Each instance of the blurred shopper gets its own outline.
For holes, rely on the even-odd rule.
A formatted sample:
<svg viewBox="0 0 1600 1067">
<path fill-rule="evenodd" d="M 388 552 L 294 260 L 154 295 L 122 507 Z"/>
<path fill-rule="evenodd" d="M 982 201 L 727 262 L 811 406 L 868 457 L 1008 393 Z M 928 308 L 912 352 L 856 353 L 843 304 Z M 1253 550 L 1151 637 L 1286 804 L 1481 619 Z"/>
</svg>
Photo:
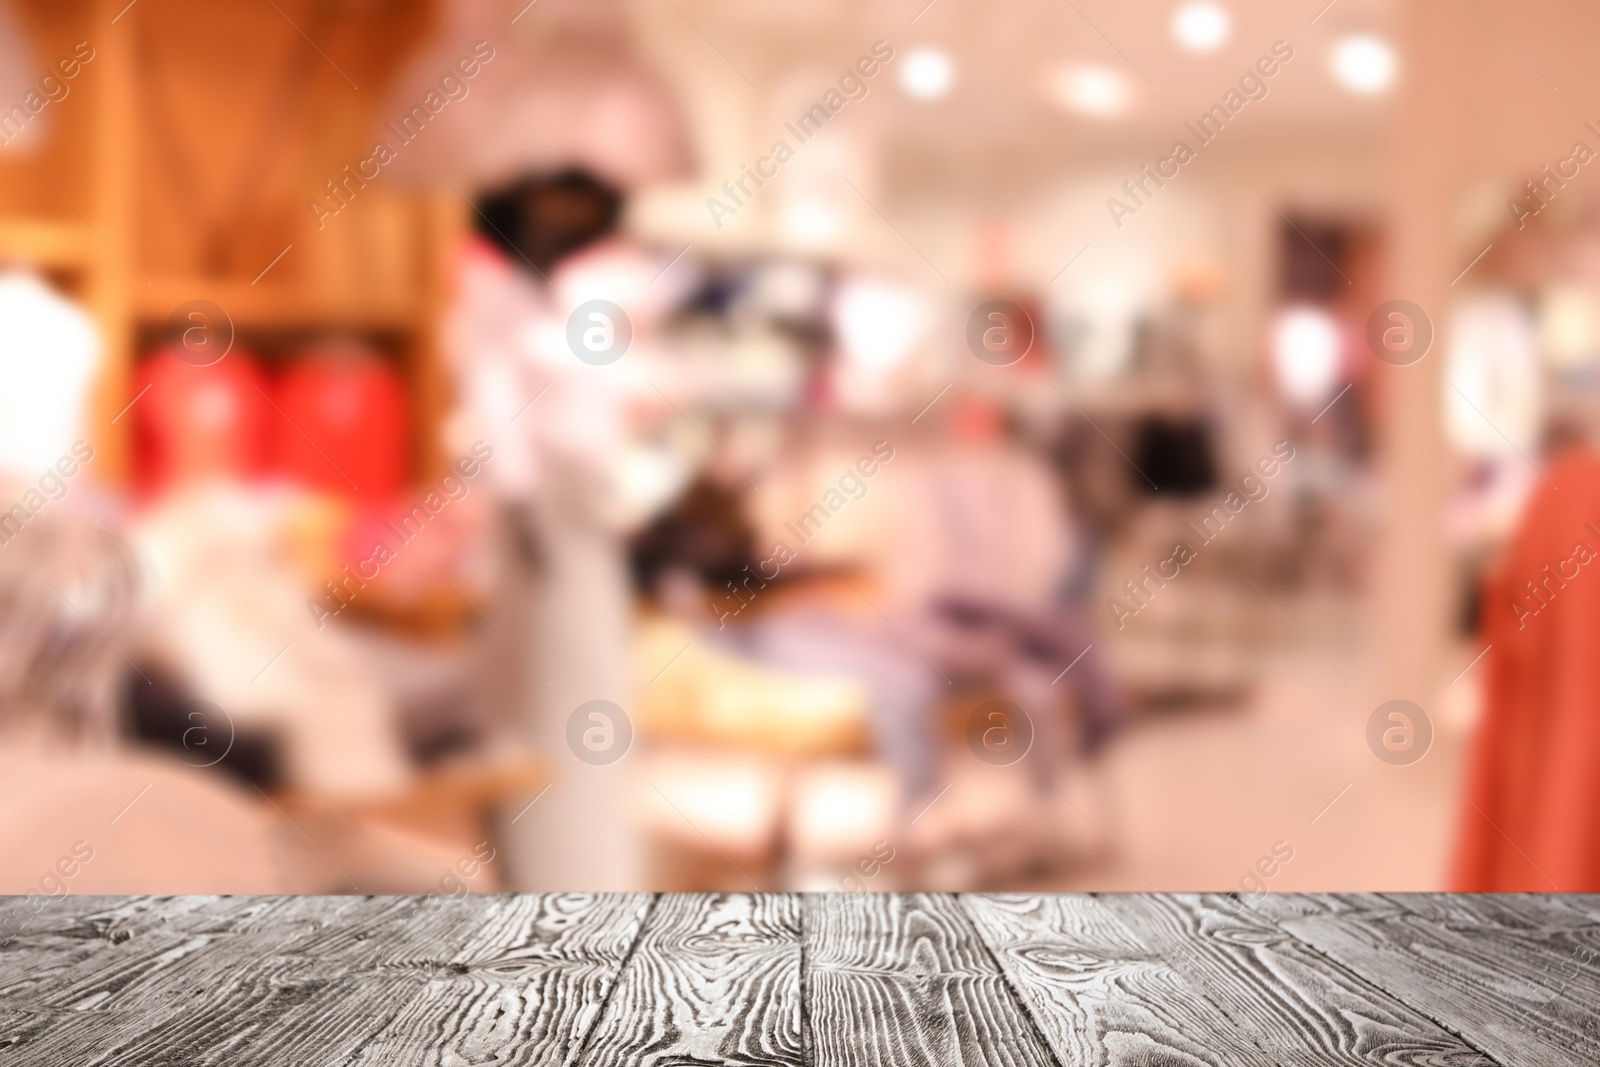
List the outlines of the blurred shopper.
<svg viewBox="0 0 1600 1067">
<path fill-rule="evenodd" d="M 1039 733 L 1039 757 L 1030 764 L 1041 791 L 1048 790 L 1052 764 L 1098 747 L 1121 724 L 1122 704 L 1098 657 L 1080 604 L 1063 591 L 1093 583 L 1078 572 L 1093 562 L 1082 558 L 1079 536 L 1053 474 L 1043 460 L 1009 432 L 1002 415 L 985 401 L 970 397 L 952 401 L 952 437 L 920 458 L 913 455 L 899 475 L 908 481 L 908 497 L 903 501 L 904 543 L 916 547 L 885 560 L 892 600 L 908 618 L 908 629 L 944 675 L 959 686 L 995 689 L 1025 708 Z"/>
<path fill-rule="evenodd" d="M 1600 620 L 1600 457 L 1593 451 L 1573 449 L 1547 468 L 1550 485 L 1539 485 L 1500 568 L 1487 580 L 1483 602 L 1486 677 L 1484 710 L 1470 763 L 1451 889 L 1478 892 L 1538 891 L 1589 892 L 1600 890 L 1600 664 L 1593 647 Z"/>
<path fill-rule="evenodd" d="M 715 496 L 709 483 L 687 496 L 674 521 L 658 524 L 658 534 L 677 545 L 672 552 L 650 542 L 656 555 L 675 555 L 704 582 L 713 611 L 701 618 L 705 640 L 767 668 L 809 678 L 840 677 L 854 680 L 868 695 L 868 725 L 877 756 L 896 772 L 904 817 L 916 816 L 949 782 L 947 715 L 970 711 L 984 694 L 1001 694 L 1025 708 L 1040 737 L 1026 772 L 1040 797 L 1049 794 L 1063 762 L 1099 747 L 1120 721 L 1122 705 L 1090 647 L 1091 639 L 1077 606 L 1057 596 L 1078 554 L 1073 529 L 1049 467 L 1009 433 L 999 412 L 976 397 L 952 398 L 954 440 L 921 433 L 873 443 L 870 437 L 785 450 L 751 504 L 759 513 L 764 536 L 752 537 L 725 488 L 715 509 L 704 505 Z M 846 480 L 824 525 L 814 529 L 835 479 L 871 455 L 872 476 Z"/>
</svg>

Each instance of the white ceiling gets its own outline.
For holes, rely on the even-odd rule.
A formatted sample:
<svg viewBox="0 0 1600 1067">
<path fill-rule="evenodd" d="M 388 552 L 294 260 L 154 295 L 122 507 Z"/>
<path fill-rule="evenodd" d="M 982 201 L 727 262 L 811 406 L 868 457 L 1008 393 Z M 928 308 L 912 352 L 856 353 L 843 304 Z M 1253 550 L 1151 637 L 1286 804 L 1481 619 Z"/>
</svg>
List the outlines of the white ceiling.
<svg viewBox="0 0 1600 1067">
<path fill-rule="evenodd" d="M 635 9 L 671 4 L 725 55 L 758 87 L 781 78 L 786 68 L 832 60 L 841 66 L 877 39 L 887 40 L 902 55 L 917 44 L 938 46 L 954 57 L 958 81 L 950 97 L 933 104 L 918 104 L 895 94 L 896 123 L 908 134 L 932 135 L 958 146 L 965 139 L 1028 137 L 1040 131 L 1095 141 L 1125 137 L 1130 130 L 1163 133 L 1215 103 L 1246 69 L 1280 38 L 1295 48 L 1296 57 L 1272 83 L 1271 107 L 1262 107 L 1258 130 L 1304 130 L 1309 122 L 1354 128 L 1379 121 L 1383 104 L 1352 96 L 1338 87 L 1329 71 L 1328 54 L 1334 41 L 1349 31 L 1389 32 L 1393 4 L 1387 0 L 1336 0 L 1318 15 L 1327 0 L 1222 0 L 1234 16 L 1231 40 L 1216 52 L 1201 56 L 1182 51 L 1168 28 L 1176 0 L 1016 0 L 1000 4 L 966 0 L 890 0 L 636 0 Z M 1063 62 L 1100 63 L 1125 75 L 1133 91 L 1131 109 L 1124 120 L 1112 123 L 1064 114 L 1048 102 L 1042 85 L 1051 68 Z M 699 55 L 682 55 L 683 62 L 723 62 L 708 45 Z"/>
<path fill-rule="evenodd" d="M 1210 109 L 1278 39 L 1293 45 L 1296 55 L 1269 84 L 1269 96 L 1249 104 L 1212 152 L 1327 159 L 1329 153 L 1355 162 L 1379 158 L 1387 141 L 1391 108 L 1387 100 L 1353 97 L 1334 81 L 1328 57 L 1335 42 L 1352 31 L 1391 35 L 1395 0 L 1336 0 L 1318 15 L 1326 0 L 1220 0 L 1233 14 L 1231 38 L 1219 51 L 1199 56 L 1180 49 L 1169 27 L 1180 0 L 1015 0 L 1000 4 L 973 0 L 689 0 L 625 0 L 638 38 L 656 65 L 681 91 L 702 149 L 703 185 L 683 193 L 683 203 L 704 215 L 704 198 L 783 133 L 782 119 L 805 109 L 794 100 L 816 100 L 875 40 L 886 40 L 902 58 L 917 46 L 935 46 L 953 57 L 956 81 L 949 96 L 931 103 L 911 100 L 896 85 L 894 65 L 873 83 L 869 99 L 847 106 L 841 126 L 852 126 L 859 162 L 846 169 L 873 205 L 894 214 L 919 246 L 929 238 L 906 213 L 914 202 L 939 212 L 1000 210 L 1092 178 L 1098 190 L 1107 174 L 1137 173 L 1137 162 L 1159 159 L 1179 137 L 1192 140 L 1183 125 Z M 1066 112 L 1051 100 L 1045 86 L 1052 68 L 1069 63 L 1098 64 L 1122 73 L 1132 91 L 1128 110 L 1112 121 Z M 793 191 L 804 178 L 797 169 L 818 162 L 811 147 L 778 184 L 779 192 Z M 895 250 L 905 241 L 863 208 L 864 224 Z M 1251 173 L 1271 173 L 1275 163 L 1257 158 Z M 771 192 L 761 194 L 757 212 L 773 207 Z M 709 241 L 727 235 L 725 231 L 682 238 Z"/>
</svg>

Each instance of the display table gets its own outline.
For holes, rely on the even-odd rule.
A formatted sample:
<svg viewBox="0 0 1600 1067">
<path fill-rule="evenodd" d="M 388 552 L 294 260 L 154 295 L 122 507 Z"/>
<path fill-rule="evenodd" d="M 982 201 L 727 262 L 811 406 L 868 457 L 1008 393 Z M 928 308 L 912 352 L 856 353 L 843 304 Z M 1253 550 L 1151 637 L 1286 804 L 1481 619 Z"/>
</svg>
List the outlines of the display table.
<svg viewBox="0 0 1600 1067">
<path fill-rule="evenodd" d="M 1171 1065 L 1411 1064 L 1524 1067 L 1600 1064 L 1600 896 L 1270 895 L 1253 900 L 1221 895 L 867 895 L 472 895 L 456 897 L 70 897 L 48 900 L 0 951 L 0 1063 L 11 1065 L 331 1065 L 696 1064 Z"/>
</svg>

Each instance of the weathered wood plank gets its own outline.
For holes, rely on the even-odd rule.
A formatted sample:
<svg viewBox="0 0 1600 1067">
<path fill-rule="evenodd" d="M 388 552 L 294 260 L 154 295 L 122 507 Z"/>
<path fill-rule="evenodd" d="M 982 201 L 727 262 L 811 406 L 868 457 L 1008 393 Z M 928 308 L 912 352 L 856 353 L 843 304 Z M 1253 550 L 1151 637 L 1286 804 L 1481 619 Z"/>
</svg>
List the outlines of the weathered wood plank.
<svg viewBox="0 0 1600 1067">
<path fill-rule="evenodd" d="M 817 1067 L 844 1065 L 899 1067 L 915 1064 L 960 1064 L 969 1067 L 1054 1067 L 1050 1053 L 954 897 L 934 895 L 845 894 L 808 896 L 805 900 L 806 975 L 811 1061 Z"/>
<path fill-rule="evenodd" d="M 292 898 L 237 898 L 68 897 L 39 914 L 36 924 L 0 949 L 0 1005 L 38 1015 L 80 1019 L 125 1008 L 137 1012 L 142 985 L 207 945 L 223 931 L 247 921 L 253 915 L 290 908 Z M 288 927 L 280 917 L 277 928 Z"/>
<path fill-rule="evenodd" d="M 964 895 L 960 901 L 1035 1019 L 1059 1062 L 1070 1067 L 1122 1064 L 1205 1064 L 1214 1067 L 1277 1067 L 1278 1061 L 1271 1058 L 1240 1028 L 1145 945 L 1096 897 L 1073 895 Z"/>
<path fill-rule="evenodd" d="M 65 898 L 44 908 L 0 952 L 0 1062 L 56 1066 L 321 1064 L 442 1066 L 459 1064 L 821 1067 L 931 1063 L 1001 1067 L 1334 1064 L 1411 1063 L 1458 1067 L 1600 1063 L 1600 898 L 1551 896 L 1271 895 L 1247 909 L 1226 897 L 604 896 L 576 894 L 397 898 Z"/>
<path fill-rule="evenodd" d="M 608 997 L 612 996 L 623 964 L 642 932 L 653 898 L 637 894 L 543 894 L 451 899 L 450 906 L 466 913 L 483 909 L 485 899 L 495 911 L 459 945 L 447 970 L 432 972 L 420 994 L 362 1049 L 354 1064 L 432 1066 L 452 1063 L 567 1067 L 575 1062 Z"/>
<path fill-rule="evenodd" d="M 1560 905 L 1600 923 L 1600 894 L 1592 893 L 1564 893 L 1553 895 L 1549 898 Z"/>
<path fill-rule="evenodd" d="M 673 895 L 662 896 L 591 1036 L 580 1061 L 587 1067 L 664 1067 L 689 1063 L 797 1067 L 802 1064 L 801 935 L 801 899 L 789 894 Z"/>
<path fill-rule="evenodd" d="M 229 898 L 208 923 L 201 909 L 175 915 L 171 924 L 147 920 L 121 943 L 136 948 L 99 983 L 87 973 L 52 990 L 32 1014 L 50 1013 L 50 1024 L 20 1026 L 19 1062 L 93 1064 L 419 1063 L 474 1062 L 496 1055 L 500 1064 L 565 1064 L 581 1041 L 640 926 L 648 896 L 527 896 L 455 898 Z M 231 902 L 249 902 L 227 922 Z"/>
<path fill-rule="evenodd" d="M 5 1032 L 14 1055 L 29 1063 L 105 1063 L 124 1055 L 127 1046 L 193 1012 L 192 992 L 183 984 L 192 977 L 203 993 L 208 964 L 200 962 L 210 949 L 241 943 L 251 919 L 266 917 L 265 925 L 287 942 L 308 926 L 289 917 L 291 912 L 302 911 L 307 919 L 339 922 L 340 914 L 355 898 L 317 905 L 300 898 L 82 898 L 63 901 L 59 911 L 40 916 L 43 928 L 24 934 L 0 953 L 0 1003 L 27 1014 L 27 1024 Z M 177 974 L 178 995 L 151 995 Z M 241 966 L 253 956 L 248 951 L 241 956 Z"/>
<path fill-rule="evenodd" d="M 1278 1063 L 1361 1067 L 1397 1063 L 1488 1067 L 1494 1061 L 1415 1010 L 1309 949 L 1265 917 L 1230 897 L 1184 894 L 1107 896 L 1101 901 L 1145 944 L 1213 1002 Z"/>
<path fill-rule="evenodd" d="M 1455 894 L 1422 893 L 1384 893 L 1358 897 L 1364 914 L 1386 902 L 1400 909 L 1420 915 L 1434 922 L 1478 923 L 1487 922 L 1508 929 L 1540 934 L 1561 930 L 1600 929 L 1600 896 L 1572 894 Z"/>
<path fill-rule="evenodd" d="M 1600 958 L 1579 959 L 1583 946 L 1600 947 L 1595 929 L 1561 915 L 1553 923 L 1542 920 L 1543 902 L 1519 909 L 1505 898 L 1421 898 L 1353 895 L 1317 901 L 1304 898 L 1265 901 L 1279 925 L 1323 954 L 1454 1031 L 1508 1065 L 1537 1064 L 1541 1067 L 1591 1067 L 1600 1061 Z"/>
</svg>

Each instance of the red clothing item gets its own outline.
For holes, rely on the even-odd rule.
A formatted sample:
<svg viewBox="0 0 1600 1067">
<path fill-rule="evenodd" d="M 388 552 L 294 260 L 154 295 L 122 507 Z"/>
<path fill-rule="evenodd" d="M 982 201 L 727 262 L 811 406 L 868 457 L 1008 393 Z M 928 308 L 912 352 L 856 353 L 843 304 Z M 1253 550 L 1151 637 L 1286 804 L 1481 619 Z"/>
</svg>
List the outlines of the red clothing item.
<svg viewBox="0 0 1600 1067">
<path fill-rule="evenodd" d="M 1565 453 L 1547 470 L 1551 485 L 1542 485 L 1531 500 L 1501 567 L 1485 583 L 1483 638 L 1492 646 L 1483 663 L 1487 671 L 1484 713 L 1472 754 L 1451 888 L 1460 891 L 1600 891 L 1600 646 L 1600 455 L 1576 450 Z"/>
<path fill-rule="evenodd" d="M 273 420 L 278 419 L 267 398 L 268 378 L 257 360 L 239 345 L 215 365 L 196 366 L 164 347 L 151 353 L 138 364 L 129 401 L 134 427 L 140 485 L 154 492 L 213 479 L 248 481 L 261 475 L 266 467 Z"/>
<path fill-rule="evenodd" d="M 359 349 L 306 350 L 283 371 L 276 386 L 276 400 L 281 416 L 274 422 L 276 470 L 306 487 L 329 493 L 388 503 L 404 489 L 408 466 L 410 417 L 405 383 L 397 370 L 379 357 Z"/>
</svg>

